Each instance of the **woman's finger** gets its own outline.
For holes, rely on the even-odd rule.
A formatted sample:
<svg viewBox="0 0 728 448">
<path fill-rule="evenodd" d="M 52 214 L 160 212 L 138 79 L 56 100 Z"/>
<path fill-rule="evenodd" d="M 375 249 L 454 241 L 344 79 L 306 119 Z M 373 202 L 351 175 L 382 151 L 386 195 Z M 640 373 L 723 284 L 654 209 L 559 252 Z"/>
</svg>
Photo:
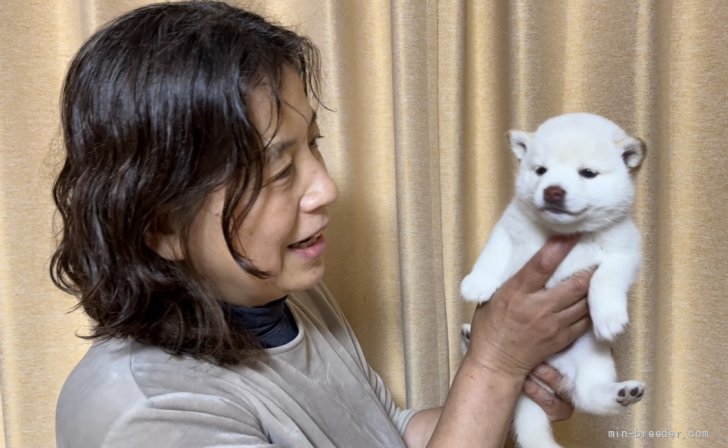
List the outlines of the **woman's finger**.
<svg viewBox="0 0 728 448">
<path fill-rule="evenodd" d="M 589 283 L 594 272 L 593 270 L 579 272 L 570 278 L 556 285 L 549 289 L 541 291 L 536 294 L 540 299 L 549 302 L 551 309 L 558 312 L 568 308 L 587 295 L 589 288 Z"/>
<path fill-rule="evenodd" d="M 529 293 L 541 290 L 546 282 L 552 275 L 558 266 L 563 260 L 578 241 L 578 236 L 571 236 L 569 237 L 556 237 L 549 239 L 546 243 L 511 279 L 516 287 L 522 291 Z"/>
<path fill-rule="evenodd" d="M 548 386 L 551 390 L 556 391 L 560 388 L 560 385 L 562 380 L 562 376 L 558 370 L 546 363 L 542 363 L 536 367 L 530 374 Z"/>
<path fill-rule="evenodd" d="M 544 410 L 551 420 L 557 422 L 568 419 L 574 412 L 574 406 L 554 392 L 559 386 L 561 379 L 561 375 L 552 367 L 542 364 L 531 373 L 532 377 L 527 378 L 523 386 L 523 392 Z M 537 382 L 534 378 L 538 378 Z"/>
<path fill-rule="evenodd" d="M 579 299 L 579 300 L 568 307 L 564 309 L 559 313 L 563 322 L 570 325 L 584 318 L 589 316 L 589 311 L 588 302 L 586 297 Z"/>
</svg>

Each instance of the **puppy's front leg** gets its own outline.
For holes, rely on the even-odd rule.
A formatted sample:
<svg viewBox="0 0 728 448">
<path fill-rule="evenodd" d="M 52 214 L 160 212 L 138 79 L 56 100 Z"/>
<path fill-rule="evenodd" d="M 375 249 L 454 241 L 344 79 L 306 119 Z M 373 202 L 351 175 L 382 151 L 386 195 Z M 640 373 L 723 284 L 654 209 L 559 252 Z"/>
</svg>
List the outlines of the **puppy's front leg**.
<svg viewBox="0 0 728 448">
<path fill-rule="evenodd" d="M 629 290 L 635 279 L 639 269 L 639 256 L 611 255 L 602 261 L 591 279 L 588 297 L 589 306 L 595 335 L 600 340 L 613 342 L 618 335 L 622 333 L 629 320 L 627 303 Z"/>
<path fill-rule="evenodd" d="M 491 236 L 478 258 L 471 272 L 463 280 L 461 284 L 461 294 L 465 300 L 481 303 L 486 303 L 505 280 L 504 275 L 513 251 L 513 246 L 510 236 L 499 221 L 495 227 Z"/>
</svg>

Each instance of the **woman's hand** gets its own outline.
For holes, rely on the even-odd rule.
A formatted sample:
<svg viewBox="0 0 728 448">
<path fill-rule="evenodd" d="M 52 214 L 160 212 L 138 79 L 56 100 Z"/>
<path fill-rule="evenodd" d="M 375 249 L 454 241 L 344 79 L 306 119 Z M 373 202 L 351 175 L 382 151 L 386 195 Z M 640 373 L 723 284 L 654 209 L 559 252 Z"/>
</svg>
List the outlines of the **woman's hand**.
<svg viewBox="0 0 728 448">
<path fill-rule="evenodd" d="M 551 420 L 555 422 L 567 420 L 574 413 L 574 405 L 557 394 L 562 378 L 561 374 L 554 368 L 548 364 L 542 363 L 534 369 L 526 380 L 523 387 L 523 392 L 544 410 Z M 550 391 L 546 388 L 530 377 L 534 377 L 551 389 Z"/>
<path fill-rule="evenodd" d="M 524 267 L 504 284 L 487 303 L 478 307 L 475 312 L 471 329 L 470 344 L 464 362 L 474 362 L 482 367 L 505 375 L 525 378 L 531 370 L 549 356 L 562 350 L 588 329 L 590 323 L 586 296 L 592 271 L 582 272 L 548 290 L 544 289 L 544 285 L 577 242 L 577 237 L 557 237 L 549 240 Z"/>
<path fill-rule="evenodd" d="M 585 298 L 592 272 L 581 273 L 545 291 L 544 285 L 575 244 L 577 238 L 553 238 L 515 275 L 498 290 L 487 304 L 477 307 L 471 325 L 469 348 L 452 383 L 449 394 L 427 446 L 432 448 L 462 446 L 503 447 L 517 400 L 528 383 L 526 377 L 531 370 L 549 356 L 563 349 L 589 328 L 588 308 Z M 405 436 L 408 446 L 422 446 L 440 409 L 423 412 L 417 422 L 430 422 L 422 425 L 410 423 Z M 570 413 L 568 404 L 546 397 L 544 410 L 555 419 L 566 418 Z M 546 384 L 554 384 L 550 378 L 544 378 Z M 537 391 L 536 401 L 540 402 L 541 392 Z M 425 437 L 416 438 L 415 433 Z"/>
</svg>

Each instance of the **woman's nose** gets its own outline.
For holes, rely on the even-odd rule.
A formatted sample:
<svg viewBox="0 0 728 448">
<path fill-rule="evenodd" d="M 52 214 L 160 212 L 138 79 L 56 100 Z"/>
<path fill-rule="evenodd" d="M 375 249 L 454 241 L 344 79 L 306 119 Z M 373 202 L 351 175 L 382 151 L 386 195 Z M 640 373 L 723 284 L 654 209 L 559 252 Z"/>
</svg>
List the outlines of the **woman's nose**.
<svg viewBox="0 0 728 448">
<path fill-rule="evenodd" d="M 306 192 L 301 200 L 301 208 L 306 212 L 312 212 L 322 207 L 328 206 L 337 200 L 339 193 L 338 188 L 334 181 L 329 174 L 323 161 L 321 159 L 316 165 L 314 173 L 312 173 L 311 180 Z"/>
</svg>

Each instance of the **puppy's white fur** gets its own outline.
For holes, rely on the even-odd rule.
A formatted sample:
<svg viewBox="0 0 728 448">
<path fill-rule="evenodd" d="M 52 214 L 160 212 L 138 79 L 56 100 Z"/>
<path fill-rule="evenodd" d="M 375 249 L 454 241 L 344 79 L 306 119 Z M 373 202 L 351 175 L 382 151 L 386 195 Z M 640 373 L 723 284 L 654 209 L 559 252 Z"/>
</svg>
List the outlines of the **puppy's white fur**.
<svg viewBox="0 0 728 448">
<path fill-rule="evenodd" d="M 511 148 L 520 161 L 515 197 L 497 224 L 471 272 L 461 283 L 461 294 L 467 301 L 486 302 L 499 287 L 525 264 L 552 235 L 582 233 L 579 242 L 561 264 L 545 286 L 549 288 L 579 271 L 598 265 L 591 281 L 588 296 L 593 331 L 581 337 L 567 350 L 549 359 L 549 363 L 559 370 L 564 378 L 559 392 L 570 396 L 578 410 L 596 414 L 617 413 L 626 406 L 640 400 L 644 391 L 644 384 L 638 381 L 618 381 L 609 346 L 628 324 L 627 294 L 639 271 L 641 252 L 640 235 L 630 216 L 634 195 L 631 173 L 642 161 L 645 150 L 641 141 L 629 136 L 613 122 L 597 115 L 578 113 L 563 115 L 547 120 L 533 133 L 512 130 L 509 134 Z M 524 448 L 559 447 L 553 438 L 549 418 L 541 408 L 523 395 L 517 404 L 514 425 L 518 443 Z M 466 325 L 463 334 L 467 337 L 469 329 Z"/>
</svg>

